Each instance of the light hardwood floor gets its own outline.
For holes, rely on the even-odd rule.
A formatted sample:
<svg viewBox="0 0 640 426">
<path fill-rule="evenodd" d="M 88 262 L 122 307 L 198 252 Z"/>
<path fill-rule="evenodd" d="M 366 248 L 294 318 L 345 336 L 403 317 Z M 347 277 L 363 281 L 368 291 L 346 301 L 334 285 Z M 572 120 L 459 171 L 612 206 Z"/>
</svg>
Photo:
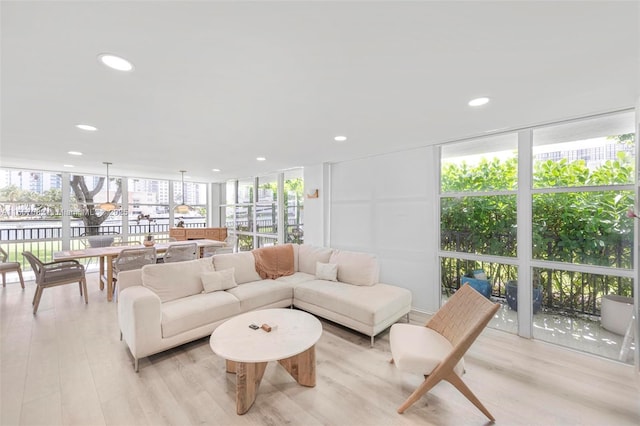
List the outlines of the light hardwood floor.
<svg viewBox="0 0 640 426">
<path fill-rule="evenodd" d="M 449 384 L 443 382 L 400 416 L 395 410 L 423 379 L 399 371 L 391 364 L 387 332 L 377 339 L 374 349 L 369 348 L 369 338 L 325 321 L 323 334 L 317 346 L 317 384 L 315 388 L 302 388 L 275 362 L 268 366 L 254 406 L 243 417 L 235 414 L 235 376 L 225 373 L 225 362 L 211 352 L 206 338 L 140 361 L 140 373 L 134 373 L 131 358 L 125 344 L 119 340 L 115 303 L 107 303 L 104 293 L 97 289 L 97 274 L 88 274 L 89 304 L 84 304 L 75 284 L 45 290 L 39 310 L 35 317 L 30 313 L 35 284 L 29 281 L 24 292 L 17 283 L 0 290 L 1 374 L 0 420 L 2 425 L 26 424 L 121 425 L 180 425 L 203 424 L 230 425 L 485 425 L 487 419 Z M 467 369 L 465 381 L 495 416 L 499 425 L 640 425 L 640 383 L 633 367 L 487 329 L 465 357 Z M 414 314 L 411 322 L 424 323 L 424 315 Z"/>
</svg>

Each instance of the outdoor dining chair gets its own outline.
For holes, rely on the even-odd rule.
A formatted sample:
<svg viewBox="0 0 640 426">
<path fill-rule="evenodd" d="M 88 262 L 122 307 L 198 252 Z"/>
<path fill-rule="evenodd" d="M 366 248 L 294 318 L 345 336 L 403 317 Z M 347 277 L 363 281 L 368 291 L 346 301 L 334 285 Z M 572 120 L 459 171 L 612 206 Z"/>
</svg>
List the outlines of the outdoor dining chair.
<svg viewBox="0 0 640 426">
<path fill-rule="evenodd" d="M 117 278 L 117 273 L 122 271 L 140 269 L 147 264 L 152 264 L 156 262 L 156 251 L 154 247 L 141 247 L 137 248 L 131 248 L 123 249 L 114 260 L 114 271 Z"/>
<path fill-rule="evenodd" d="M 23 256 L 28 260 L 35 274 L 36 289 L 33 301 L 33 314 L 36 314 L 42 295 L 43 290 L 46 288 L 78 282 L 81 296 L 84 295 L 86 305 L 88 302 L 88 298 L 85 273 L 85 268 L 76 260 L 72 260 L 56 261 L 45 263 L 30 252 L 23 252 Z"/>
<path fill-rule="evenodd" d="M 233 253 L 236 251 L 237 237 L 235 234 L 229 234 L 225 240 L 225 246 L 220 247 L 216 246 L 209 247 L 205 247 L 203 251 L 203 257 L 210 257 L 215 255 L 229 253 Z"/>
<path fill-rule="evenodd" d="M 406 324 L 395 324 L 391 327 L 390 336 L 391 360 L 400 370 L 425 376 L 425 380 L 398 409 L 398 413 L 402 413 L 442 380 L 448 381 L 492 421 L 496 420 L 461 379 L 464 372 L 463 356 L 493 317 L 499 308 L 499 304 L 491 302 L 466 283 L 429 319 L 425 326 Z"/>
<path fill-rule="evenodd" d="M 2 284 L 4 288 L 6 285 L 6 273 L 11 272 L 17 272 L 21 285 L 24 290 L 25 287 L 20 262 L 15 262 L 7 261 L 8 255 L 4 249 L 0 248 L 0 272 L 2 275 Z"/>
<path fill-rule="evenodd" d="M 118 273 L 123 271 L 141 269 L 144 265 L 156 263 L 156 251 L 154 247 L 142 247 L 138 248 L 133 248 L 123 249 L 114 260 L 113 267 L 114 272 L 113 279 L 114 283 L 117 282 Z M 113 291 L 116 295 L 116 285 L 113 285 Z"/>
<path fill-rule="evenodd" d="M 164 263 L 178 262 L 197 259 L 198 255 L 198 248 L 196 243 L 192 243 L 188 244 L 173 244 L 169 245 L 162 259 Z"/>
</svg>

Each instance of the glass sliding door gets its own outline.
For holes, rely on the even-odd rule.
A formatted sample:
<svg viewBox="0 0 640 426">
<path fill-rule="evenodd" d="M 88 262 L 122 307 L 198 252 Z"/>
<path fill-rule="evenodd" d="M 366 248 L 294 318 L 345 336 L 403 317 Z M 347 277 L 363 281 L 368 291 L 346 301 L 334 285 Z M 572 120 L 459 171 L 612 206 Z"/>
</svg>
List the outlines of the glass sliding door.
<svg viewBox="0 0 640 426">
<path fill-rule="evenodd" d="M 462 285 L 468 283 L 492 300 L 502 302 L 503 306 L 489 326 L 514 333 L 517 333 L 517 315 L 509 310 L 506 301 L 508 283 L 517 282 L 518 273 L 517 262 L 517 241 L 518 135 L 514 133 L 446 145 L 441 148 L 440 211 L 440 253 L 442 296 L 443 302 Z"/>
<path fill-rule="evenodd" d="M 278 179 L 277 175 L 270 175 L 268 176 L 262 176 L 258 178 L 258 184 L 256 206 L 256 234 L 262 237 L 257 240 L 259 247 L 266 245 L 273 245 L 277 241 L 278 225 Z"/>
<path fill-rule="evenodd" d="M 541 293 L 544 316 L 534 316 L 533 337 L 576 349 L 631 363 L 631 357 L 622 356 L 626 326 L 612 326 L 612 315 L 621 315 L 621 319 L 614 319 L 613 323 L 630 323 L 631 311 L 629 303 L 619 303 L 613 311 L 606 306 L 612 300 L 632 303 L 633 293 L 634 218 L 626 216 L 629 209 L 633 210 L 635 202 L 635 155 L 634 114 L 630 112 L 609 115 L 533 129 L 532 243 L 534 284 Z"/>
<path fill-rule="evenodd" d="M 442 292 L 444 299 L 480 269 L 487 276 L 489 297 L 504 305 L 490 326 L 549 342 L 630 363 L 636 344 L 629 334 L 633 307 L 635 267 L 634 218 L 636 173 L 634 112 L 622 112 L 527 129 L 515 133 L 448 144 L 441 147 L 440 241 Z"/>
<path fill-rule="evenodd" d="M 185 227 L 203 227 L 207 226 L 207 187 L 206 183 L 202 183 L 187 181 L 173 181 L 173 204 L 174 208 L 184 204 L 188 205 L 188 210 L 184 212 L 174 211 L 174 223 L 182 221 Z"/>
<path fill-rule="evenodd" d="M 128 221 L 128 228 L 129 234 L 128 241 L 142 243 L 144 236 L 150 234 L 157 238 L 169 237 L 169 228 L 174 225 L 170 224 L 169 187 L 169 181 L 165 180 L 130 178 L 127 183 Z"/>
<path fill-rule="evenodd" d="M 224 203 L 220 207 L 220 212 L 230 233 L 236 234 L 238 238 L 238 249 L 243 252 L 255 248 L 290 242 L 302 243 L 303 239 L 302 221 L 303 193 L 302 169 L 281 173 L 227 182 L 221 185 L 222 199 Z"/>
<path fill-rule="evenodd" d="M 62 234 L 62 215 L 67 214 L 75 214 L 80 212 L 68 212 L 63 209 L 62 202 L 63 174 L 36 170 L 12 169 L 0 169 L 0 240 L 3 248 L 8 254 L 8 261 L 20 262 L 23 270 L 30 270 L 30 264 L 23 259 L 22 252 L 30 251 L 46 262 L 52 260 L 52 253 L 61 250 Z M 18 282 L 17 274 L 11 273 L 7 275 L 7 282 Z"/>
<path fill-rule="evenodd" d="M 300 244 L 304 242 L 304 204 L 303 181 L 303 176 L 302 169 L 288 170 L 284 174 L 284 199 L 285 209 L 284 211 L 285 217 L 284 221 L 285 225 L 285 242 L 296 243 Z"/>
</svg>

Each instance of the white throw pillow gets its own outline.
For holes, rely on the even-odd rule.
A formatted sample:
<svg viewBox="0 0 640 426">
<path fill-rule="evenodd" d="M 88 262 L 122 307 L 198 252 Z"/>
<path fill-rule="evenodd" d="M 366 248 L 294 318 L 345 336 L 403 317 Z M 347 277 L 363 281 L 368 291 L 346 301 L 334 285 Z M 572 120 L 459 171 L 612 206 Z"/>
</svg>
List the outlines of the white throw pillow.
<svg viewBox="0 0 640 426">
<path fill-rule="evenodd" d="M 201 275 L 202 282 L 204 289 L 204 293 L 226 290 L 237 286 L 234 276 L 234 268 L 218 271 L 206 272 Z"/>
<path fill-rule="evenodd" d="M 338 264 L 316 262 L 316 271 L 315 275 L 317 279 L 327 280 L 332 281 L 337 281 L 338 268 Z"/>
</svg>

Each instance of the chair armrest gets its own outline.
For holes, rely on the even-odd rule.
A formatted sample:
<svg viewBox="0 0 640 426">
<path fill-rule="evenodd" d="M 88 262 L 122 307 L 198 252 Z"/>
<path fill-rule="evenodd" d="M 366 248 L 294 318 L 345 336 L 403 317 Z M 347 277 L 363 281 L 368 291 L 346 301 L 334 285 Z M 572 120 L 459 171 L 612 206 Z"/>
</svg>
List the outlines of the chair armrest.
<svg viewBox="0 0 640 426">
<path fill-rule="evenodd" d="M 48 275 L 54 275 L 60 272 L 68 272 L 77 274 L 77 276 L 84 275 L 85 269 L 83 265 L 76 261 L 61 261 L 59 262 L 54 262 L 48 263 L 43 265 L 41 272 L 43 281 L 44 279 L 45 281 Z"/>
<path fill-rule="evenodd" d="M 42 265 L 46 267 L 51 266 L 55 266 L 59 265 L 70 264 L 81 265 L 79 261 L 74 259 L 69 259 L 71 260 L 61 260 L 45 263 Z"/>
</svg>

